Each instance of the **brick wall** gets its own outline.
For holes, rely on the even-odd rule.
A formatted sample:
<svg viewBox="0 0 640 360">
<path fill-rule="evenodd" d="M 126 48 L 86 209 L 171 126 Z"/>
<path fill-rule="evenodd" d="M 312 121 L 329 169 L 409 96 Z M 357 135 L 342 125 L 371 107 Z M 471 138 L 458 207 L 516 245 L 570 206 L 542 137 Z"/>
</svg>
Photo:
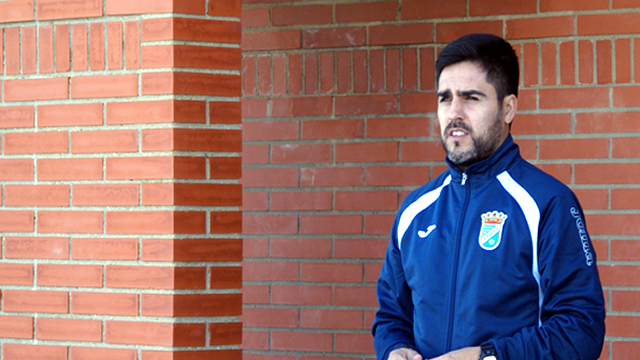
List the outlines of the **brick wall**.
<svg viewBox="0 0 640 360">
<path fill-rule="evenodd" d="M 2 256 L 0 260 L 0 358 L 4 360 L 27 359 L 73 360 L 88 359 L 158 360 L 171 359 L 240 359 L 241 325 L 241 184 L 240 76 L 241 52 L 240 2 L 233 0 L 6 0 L 0 1 L 0 125 L 2 129 L 0 163 Z"/>
<path fill-rule="evenodd" d="M 448 42 L 468 32 L 491 32 L 508 38 L 515 47 L 521 61 L 521 95 L 513 132 L 524 156 L 574 189 L 586 210 L 588 226 L 596 246 L 608 309 L 606 343 L 601 359 L 632 359 L 640 352 L 640 179 L 640 36 L 640 2 L 628 0 L 573 1 L 569 0 L 421 0 L 288 2 L 272 0 L 242 0 L 243 42 L 243 133 L 244 239 L 244 347 L 246 359 L 316 360 L 321 359 L 359 359 L 372 357 L 372 341 L 369 331 L 376 307 L 375 286 L 395 211 L 406 194 L 444 170 L 444 157 L 435 123 L 436 98 L 433 68 L 436 52 Z"/>
</svg>

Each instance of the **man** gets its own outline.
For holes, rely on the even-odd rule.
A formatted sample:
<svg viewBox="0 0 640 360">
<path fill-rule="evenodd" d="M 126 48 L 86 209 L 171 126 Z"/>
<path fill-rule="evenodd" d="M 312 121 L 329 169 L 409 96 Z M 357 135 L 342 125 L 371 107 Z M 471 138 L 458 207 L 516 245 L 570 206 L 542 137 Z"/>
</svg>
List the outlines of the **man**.
<svg viewBox="0 0 640 360">
<path fill-rule="evenodd" d="M 374 343 L 378 360 L 458 359 L 462 360 L 597 359 L 601 352 L 604 335 L 604 301 L 591 242 L 586 230 L 583 213 L 576 197 L 567 187 L 522 159 L 509 131 L 517 109 L 518 61 L 512 47 L 500 37 L 484 34 L 471 34 L 456 40 L 443 49 L 436 63 L 438 114 L 442 142 L 447 154 L 448 170 L 406 197 L 396 217 L 377 289 L 380 307 L 373 324 Z"/>
</svg>

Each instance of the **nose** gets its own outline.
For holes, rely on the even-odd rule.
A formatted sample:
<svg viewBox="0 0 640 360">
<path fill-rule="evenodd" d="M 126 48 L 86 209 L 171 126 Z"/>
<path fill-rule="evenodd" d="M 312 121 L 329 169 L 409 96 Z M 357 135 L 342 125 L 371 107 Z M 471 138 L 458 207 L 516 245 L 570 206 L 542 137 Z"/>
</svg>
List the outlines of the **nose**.
<svg viewBox="0 0 640 360">
<path fill-rule="evenodd" d="M 449 120 L 456 120 L 461 119 L 465 116 L 464 115 L 462 100 L 460 98 L 456 96 L 451 100 L 447 115 L 448 115 Z"/>
</svg>

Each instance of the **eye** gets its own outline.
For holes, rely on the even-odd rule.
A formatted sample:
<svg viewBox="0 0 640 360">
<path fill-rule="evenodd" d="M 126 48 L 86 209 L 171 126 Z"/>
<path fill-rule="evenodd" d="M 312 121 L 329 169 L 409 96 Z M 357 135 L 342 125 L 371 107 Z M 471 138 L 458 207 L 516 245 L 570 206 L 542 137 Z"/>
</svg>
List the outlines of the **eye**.
<svg viewBox="0 0 640 360">
<path fill-rule="evenodd" d="M 442 103 L 451 101 L 451 98 L 448 96 L 443 96 L 439 98 L 439 102 Z"/>
</svg>

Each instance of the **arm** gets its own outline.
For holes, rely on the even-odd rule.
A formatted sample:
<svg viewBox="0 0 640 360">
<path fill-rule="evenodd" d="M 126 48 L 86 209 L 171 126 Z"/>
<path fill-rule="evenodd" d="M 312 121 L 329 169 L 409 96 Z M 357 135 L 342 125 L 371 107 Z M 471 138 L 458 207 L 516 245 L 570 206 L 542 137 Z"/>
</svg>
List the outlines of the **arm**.
<svg viewBox="0 0 640 360">
<path fill-rule="evenodd" d="M 597 269 L 595 255 L 585 226 L 583 213 L 576 198 L 571 194 L 554 199 L 546 209 L 542 209 L 538 243 L 540 283 L 543 296 L 541 312 L 541 325 L 523 329 L 511 337 L 492 340 L 500 359 L 571 359 L 594 360 L 599 357 L 602 347 L 605 329 L 604 324 L 605 311 L 602 290 Z"/>
<path fill-rule="evenodd" d="M 392 235 L 377 286 L 377 296 L 380 307 L 375 317 L 372 329 L 374 337 L 374 346 L 378 360 L 385 360 L 390 359 L 390 353 L 394 350 L 406 347 L 411 348 L 415 347 L 413 337 L 413 305 L 411 297 L 411 291 L 406 282 L 397 243 Z M 404 353 L 397 352 L 393 355 L 403 360 Z M 412 360 L 412 358 L 406 358 L 406 360 Z"/>
</svg>

